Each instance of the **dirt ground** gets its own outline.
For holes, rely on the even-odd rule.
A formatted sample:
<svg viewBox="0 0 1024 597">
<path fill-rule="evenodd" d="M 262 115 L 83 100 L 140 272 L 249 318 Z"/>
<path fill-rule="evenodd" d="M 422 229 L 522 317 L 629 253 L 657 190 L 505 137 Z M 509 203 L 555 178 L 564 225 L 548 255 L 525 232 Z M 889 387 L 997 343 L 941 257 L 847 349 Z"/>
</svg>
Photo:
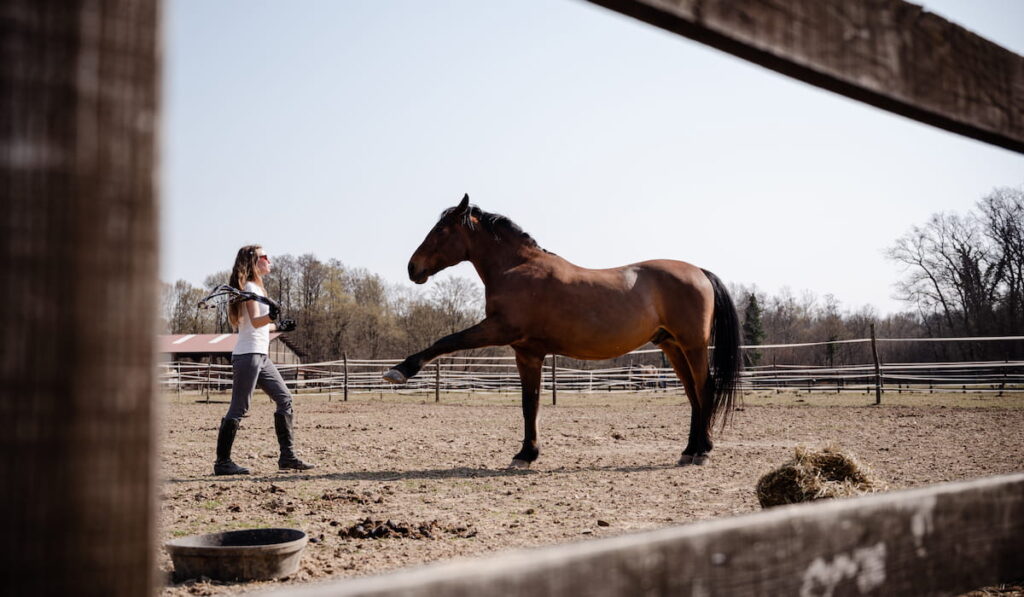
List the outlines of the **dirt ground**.
<svg viewBox="0 0 1024 597">
<path fill-rule="evenodd" d="M 440 404 L 428 395 L 355 395 L 343 403 L 338 394 L 301 395 L 296 398 L 296 443 L 300 456 L 318 467 L 306 473 L 278 472 L 271 400 L 258 397 L 235 442 L 234 460 L 254 471 L 247 477 L 212 476 L 217 426 L 227 407 L 227 396 L 169 395 L 165 397 L 159 539 L 254 527 L 302 528 L 311 538 L 297 575 L 281 581 L 236 584 L 197 580 L 174 583 L 170 558 L 160 550 L 160 568 L 168 576 L 163 596 L 232 594 L 284 585 L 375 574 L 425 563 L 518 548 L 579 541 L 759 511 L 753 488 L 761 476 L 791 458 L 796 445 L 819 448 L 831 443 L 858 458 L 893 490 L 1024 470 L 1024 398 L 969 394 L 884 395 L 882 406 L 873 406 L 874 396 L 843 394 L 748 394 L 726 431 L 719 434 L 708 466 L 674 466 L 685 443 L 690 411 L 681 393 L 559 395 L 557 407 L 544 395 L 540 418 L 541 457 L 529 471 L 505 471 L 521 440 L 522 425 L 517 396 L 510 394 L 443 395 Z M 371 538 L 377 525 L 387 537 Z"/>
</svg>

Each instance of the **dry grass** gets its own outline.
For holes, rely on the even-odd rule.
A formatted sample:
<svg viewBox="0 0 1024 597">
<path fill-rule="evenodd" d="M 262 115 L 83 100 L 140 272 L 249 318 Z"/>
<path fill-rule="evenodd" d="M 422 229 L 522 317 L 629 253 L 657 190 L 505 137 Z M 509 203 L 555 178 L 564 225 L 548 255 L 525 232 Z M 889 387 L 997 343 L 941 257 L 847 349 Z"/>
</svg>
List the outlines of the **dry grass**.
<svg viewBox="0 0 1024 597">
<path fill-rule="evenodd" d="M 794 458 L 762 477 L 757 483 L 756 492 L 759 502 L 763 508 L 795 503 L 842 497 L 850 497 L 883 490 L 887 487 L 852 455 L 831 444 L 818 452 L 802 446 L 796 447 Z"/>
</svg>

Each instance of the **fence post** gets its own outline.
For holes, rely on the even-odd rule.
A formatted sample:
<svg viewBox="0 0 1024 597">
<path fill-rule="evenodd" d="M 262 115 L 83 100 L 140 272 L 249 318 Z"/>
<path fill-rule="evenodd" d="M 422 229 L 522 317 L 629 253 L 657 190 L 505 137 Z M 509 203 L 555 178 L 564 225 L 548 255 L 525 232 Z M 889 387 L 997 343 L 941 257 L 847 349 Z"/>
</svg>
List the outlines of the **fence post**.
<svg viewBox="0 0 1024 597">
<path fill-rule="evenodd" d="M 0 410 L 3 422 L 0 504 L 0 592 L 9 595 L 71 595 L 146 596 L 156 594 L 159 475 L 153 473 L 162 434 L 154 343 L 158 297 L 160 185 L 156 179 L 163 107 L 160 102 L 162 2 L 151 0 L 107 2 L 44 2 L 14 0 L 2 2 L 0 62 L 0 199 L 5 217 L 0 227 L 0 286 L 5 290 L 6 315 L 0 334 Z M 38 299 L 42 297 L 75 297 L 71 309 Z"/>
<path fill-rule="evenodd" d="M 347 401 L 349 392 L 349 384 L 348 380 L 349 374 L 347 359 L 347 353 L 343 351 L 343 401 Z"/>
<path fill-rule="evenodd" d="M 871 334 L 871 344 L 875 370 L 875 383 L 876 405 L 881 404 L 882 381 L 880 369 L 880 364 L 877 349 L 877 345 L 875 329 L 873 322 L 870 326 Z"/>
<path fill-rule="evenodd" d="M 333 364 L 329 364 L 331 365 L 327 365 L 328 371 L 328 402 L 332 402 L 333 398 L 333 385 L 334 381 L 333 368 Z"/>
<path fill-rule="evenodd" d="M 206 403 L 209 403 L 210 399 L 210 391 L 212 371 L 212 361 L 207 364 L 207 377 L 205 386 L 206 394 Z"/>
<path fill-rule="evenodd" d="M 557 405 L 557 355 L 552 354 L 552 405 Z"/>
<path fill-rule="evenodd" d="M 438 403 L 440 399 L 440 358 L 435 363 L 435 402 Z"/>
</svg>

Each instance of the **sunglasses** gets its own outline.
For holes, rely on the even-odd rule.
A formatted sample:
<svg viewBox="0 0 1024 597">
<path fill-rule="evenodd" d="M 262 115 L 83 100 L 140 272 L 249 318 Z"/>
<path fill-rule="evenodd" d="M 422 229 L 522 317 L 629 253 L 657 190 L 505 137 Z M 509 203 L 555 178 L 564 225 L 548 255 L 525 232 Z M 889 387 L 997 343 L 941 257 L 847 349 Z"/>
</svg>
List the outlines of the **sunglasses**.
<svg viewBox="0 0 1024 597">
<path fill-rule="evenodd" d="M 270 260 L 270 259 L 268 255 L 264 254 L 258 256 L 258 260 L 264 260 L 268 262 L 269 264 Z"/>
</svg>

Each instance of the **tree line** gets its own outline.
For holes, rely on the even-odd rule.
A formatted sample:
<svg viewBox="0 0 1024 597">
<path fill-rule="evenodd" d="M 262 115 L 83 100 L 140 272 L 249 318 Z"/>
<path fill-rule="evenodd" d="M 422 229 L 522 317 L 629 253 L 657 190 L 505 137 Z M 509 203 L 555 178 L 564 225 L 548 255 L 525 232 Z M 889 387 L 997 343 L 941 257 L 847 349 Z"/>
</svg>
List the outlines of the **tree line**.
<svg viewBox="0 0 1024 597">
<path fill-rule="evenodd" d="M 278 302 L 284 315 L 295 320 L 298 328 L 288 335 L 307 361 L 340 360 L 344 354 L 352 358 L 372 359 L 396 357 L 421 350 L 440 337 L 468 327 L 483 318 L 482 289 L 473 281 L 458 277 L 440 278 L 426 291 L 388 283 L 378 275 L 361 268 L 350 268 L 334 258 L 325 262 L 310 254 L 299 256 L 283 255 L 273 256 L 273 270 L 264 280 L 269 296 Z M 233 331 L 223 309 L 200 309 L 197 304 L 212 288 L 229 280 L 229 270 L 207 276 L 201 288 L 183 280 L 163 285 L 163 319 L 168 333 L 224 333 Z"/>
<path fill-rule="evenodd" d="M 872 323 L 879 338 L 938 338 L 1024 335 L 1024 188 L 996 188 L 965 214 L 936 213 L 923 224 L 914 226 L 887 249 L 886 256 L 903 270 L 895 285 L 897 297 L 909 307 L 903 312 L 881 317 L 870 307 L 847 313 L 830 294 L 819 300 L 811 294 L 797 298 L 786 292 L 770 297 L 747 287 L 736 293 L 744 326 L 744 344 L 779 344 L 830 341 L 869 337 Z M 981 342 L 887 343 L 881 347 L 886 362 L 919 362 L 957 360 L 1024 359 L 1024 341 Z M 834 344 L 823 347 L 748 352 L 748 360 L 756 364 L 770 364 L 769 357 L 779 362 L 825 365 L 871 362 L 865 345 Z"/>
<path fill-rule="evenodd" d="M 906 311 L 881 317 L 871 306 L 847 311 L 835 297 L 804 292 L 798 296 L 785 289 L 772 296 L 748 285 L 732 285 L 732 294 L 741 317 L 745 345 L 809 343 L 870 337 L 872 323 L 879 338 L 925 338 L 1024 335 L 1024 188 L 1000 188 L 983 198 L 965 215 L 939 213 L 911 229 L 887 250 L 887 257 L 904 269 L 894 287 L 908 307 Z M 280 303 L 285 314 L 297 321 L 298 328 L 288 336 L 309 361 L 337 360 L 344 354 L 351 358 L 395 358 L 417 352 L 441 337 L 472 325 L 483 317 L 483 291 L 477 281 L 456 277 L 440 278 L 426 290 L 390 284 L 372 272 L 308 254 L 275 256 L 274 269 L 265 281 L 269 295 Z M 169 333 L 223 333 L 232 331 L 222 310 L 200 310 L 197 303 L 211 288 L 228 280 L 228 270 L 208 275 L 201 288 L 182 280 L 163 286 L 162 318 Z M 966 343 L 899 343 L 883 345 L 886 362 L 1023 358 L 1024 342 Z M 838 343 L 812 347 L 747 351 L 747 366 L 789 363 L 836 365 L 868 361 L 867 345 Z M 621 357 L 617 363 L 665 365 L 658 354 L 647 357 Z M 505 348 L 471 350 L 468 354 L 509 354 Z M 573 361 L 565 364 L 586 369 L 588 363 Z"/>
</svg>

